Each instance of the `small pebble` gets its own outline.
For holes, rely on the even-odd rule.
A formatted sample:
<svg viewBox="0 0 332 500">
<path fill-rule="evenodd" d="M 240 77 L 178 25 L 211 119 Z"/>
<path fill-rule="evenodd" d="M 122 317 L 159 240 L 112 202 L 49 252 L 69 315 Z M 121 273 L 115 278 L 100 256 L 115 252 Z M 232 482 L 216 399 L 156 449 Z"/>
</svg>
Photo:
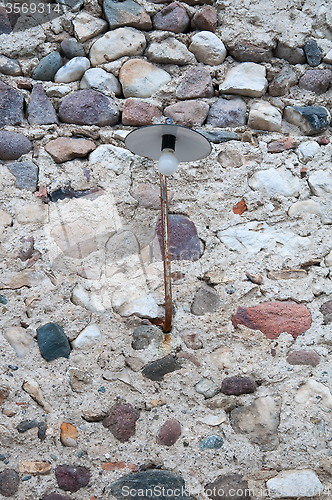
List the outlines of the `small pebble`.
<svg viewBox="0 0 332 500">
<path fill-rule="evenodd" d="M 227 395 L 236 395 L 253 393 L 257 389 L 257 385 L 255 381 L 247 377 L 228 377 L 222 381 L 221 392 Z"/>
<path fill-rule="evenodd" d="M 165 375 L 174 371 L 181 369 L 182 365 L 172 356 L 167 356 L 149 364 L 143 369 L 142 374 L 147 378 L 154 381 L 161 381 Z"/>
<path fill-rule="evenodd" d="M 197 393 L 204 395 L 205 399 L 211 398 L 216 395 L 219 391 L 218 387 L 217 387 L 213 381 L 204 378 L 194 386 Z"/>
<path fill-rule="evenodd" d="M 5 305 L 6 303 L 7 305 L 8 301 L 4 296 L 0 294 L 0 303 Z"/>
<path fill-rule="evenodd" d="M 76 467 L 67 465 L 56 466 L 55 473 L 56 478 L 59 488 L 66 491 L 75 492 L 84 487 L 88 485 L 90 480 L 91 474 L 88 468 L 81 466 Z"/>
<path fill-rule="evenodd" d="M 223 445 L 224 441 L 221 437 L 213 435 L 204 439 L 199 442 L 199 446 L 201 450 L 208 449 L 220 449 Z"/>
<path fill-rule="evenodd" d="M 103 426 L 109 429 L 115 438 L 119 440 L 122 443 L 128 441 L 131 437 L 135 435 L 136 427 L 135 429 L 136 423 L 140 415 L 139 411 L 137 411 L 130 403 L 124 404 L 119 403 L 113 406 L 108 416 L 103 419 Z"/>
<path fill-rule="evenodd" d="M 312 39 L 305 41 L 304 48 L 304 50 L 309 66 L 314 67 L 318 66 L 320 64 L 322 57 L 321 49 L 318 46 L 316 41 Z"/>
<path fill-rule="evenodd" d="M 55 323 L 49 323 L 37 328 L 37 341 L 42 355 L 47 362 L 51 361 L 56 359 L 62 357 L 68 358 L 71 350 L 69 342 L 62 327 Z"/>
<path fill-rule="evenodd" d="M 152 342 L 157 348 L 163 343 L 164 339 L 164 335 L 161 329 L 154 326 L 144 325 L 135 328 L 133 332 L 133 340 L 132 345 L 133 349 L 138 350 L 146 349 Z"/>
<path fill-rule="evenodd" d="M 0 472 L 0 494 L 6 497 L 10 497 L 15 495 L 17 493 L 19 485 L 19 476 L 18 474 L 15 470 L 11 469 L 5 469 L 4 471 Z"/>
<path fill-rule="evenodd" d="M 174 420 L 168 420 L 161 428 L 158 433 L 157 440 L 158 443 L 167 446 L 173 446 L 181 434 L 181 424 L 177 420 L 173 419 Z"/>
<path fill-rule="evenodd" d="M 77 442 L 78 432 L 76 428 L 76 427 L 69 423 L 63 422 L 60 427 L 60 439 L 62 444 L 67 447 L 73 447 L 77 446 Z"/>
</svg>

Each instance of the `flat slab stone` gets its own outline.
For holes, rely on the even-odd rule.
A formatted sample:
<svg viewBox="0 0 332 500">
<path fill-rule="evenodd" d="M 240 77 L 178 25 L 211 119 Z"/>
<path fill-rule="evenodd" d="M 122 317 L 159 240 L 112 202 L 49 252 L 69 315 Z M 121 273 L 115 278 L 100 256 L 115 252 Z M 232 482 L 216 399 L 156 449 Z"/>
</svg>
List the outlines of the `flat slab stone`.
<svg viewBox="0 0 332 500">
<path fill-rule="evenodd" d="M 143 60 L 137 59 L 133 59 L 126 62 L 121 68 L 119 75 L 120 82 L 123 89 L 123 93 L 125 97 L 135 97 L 142 98 L 149 97 L 153 95 L 171 80 L 171 76 L 165 71 Z"/>
<path fill-rule="evenodd" d="M 35 84 L 33 87 L 30 100 L 28 107 L 28 120 L 30 125 L 45 125 L 49 124 L 58 123 L 58 120 L 56 112 L 50 100 L 47 96 L 42 84 Z"/>
<path fill-rule="evenodd" d="M 64 98 L 59 108 L 59 116 L 61 120 L 66 123 L 72 123 L 80 125 L 93 125 L 102 126 L 113 125 L 117 123 L 119 118 L 119 112 L 116 104 L 114 100 L 94 90 L 80 90 L 69 95 Z"/>
<path fill-rule="evenodd" d="M 49 142 L 45 145 L 45 149 L 52 157 L 56 163 L 60 163 L 71 160 L 75 158 L 85 157 L 89 152 L 93 151 L 96 147 L 93 141 L 85 139 L 79 139 L 64 137 L 60 137 L 56 139 Z"/>
<path fill-rule="evenodd" d="M 219 86 L 219 90 L 223 93 L 236 94 L 253 97 L 261 97 L 265 92 L 268 85 L 268 82 L 266 78 L 266 70 L 264 66 L 251 62 L 244 62 L 234 67 L 228 72 L 224 81 Z"/>
<path fill-rule="evenodd" d="M 199 130 L 195 130 L 200 133 L 205 137 L 211 142 L 218 144 L 234 140 L 240 141 L 241 137 L 237 134 L 233 132 L 223 131 L 213 131 Z"/>
<path fill-rule="evenodd" d="M 22 134 L 6 131 L 0 131 L 0 160 L 14 160 L 18 159 L 21 155 L 29 152 L 32 148 L 32 144 L 29 139 Z"/>
<path fill-rule="evenodd" d="M 132 0 L 125 0 L 120 2 L 113 0 L 104 0 L 103 3 L 104 12 L 109 25 L 110 30 L 123 26 L 131 26 L 140 30 L 150 30 L 152 27 L 151 19 L 144 8 L 136 2 Z"/>
<path fill-rule="evenodd" d="M 90 58 L 92 66 L 95 66 L 109 62 L 125 56 L 135 56 L 143 54 L 146 47 L 146 39 L 143 33 L 133 28 L 119 28 L 107 33 L 96 41 L 92 46 L 90 50 Z M 123 4 L 124 2 L 119 2 L 119 4 Z"/>
<path fill-rule="evenodd" d="M 23 95 L 17 90 L 8 85 L 7 85 L 0 81 L 0 127 L 3 127 L 7 125 L 21 125 L 23 120 L 23 101 L 24 103 Z"/>
<path fill-rule="evenodd" d="M 42 355 L 46 361 L 51 361 L 60 357 L 68 358 L 71 350 L 68 339 L 64 332 L 63 328 L 55 323 L 49 323 L 37 328 L 37 341 Z"/>
<path fill-rule="evenodd" d="M 10 172 L 16 177 L 15 186 L 20 189 L 26 189 L 33 192 L 37 190 L 38 176 L 38 168 L 36 164 L 29 160 L 20 162 L 19 161 L 8 164 L 6 166 Z"/>
<path fill-rule="evenodd" d="M 236 313 L 232 318 L 232 323 L 235 328 L 240 324 L 247 326 L 249 328 L 262 331 L 268 339 L 276 339 L 282 332 L 286 332 L 292 335 L 294 339 L 305 332 L 310 328 L 312 320 L 310 312 L 304 304 L 298 304 L 292 301 L 274 301 L 272 302 L 264 302 L 249 308 L 239 306 Z"/>
<path fill-rule="evenodd" d="M 172 356 L 167 356 L 149 364 L 142 370 L 142 375 L 151 380 L 156 381 L 161 381 L 165 375 L 174 371 L 181 369 L 182 365 L 177 361 L 177 359 Z"/>
<path fill-rule="evenodd" d="M 326 130 L 329 126 L 331 119 L 331 115 L 327 108 L 320 106 L 286 106 L 284 112 L 284 117 L 288 122 L 293 124 L 299 126 L 305 135 L 313 135 L 318 134 Z"/>
</svg>

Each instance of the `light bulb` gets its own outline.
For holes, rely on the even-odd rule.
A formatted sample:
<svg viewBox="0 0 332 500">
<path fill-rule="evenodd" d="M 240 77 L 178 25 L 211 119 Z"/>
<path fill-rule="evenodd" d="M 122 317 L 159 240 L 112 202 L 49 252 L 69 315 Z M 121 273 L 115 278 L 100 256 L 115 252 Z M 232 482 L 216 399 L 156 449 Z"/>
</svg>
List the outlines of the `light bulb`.
<svg viewBox="0 0 332 500">
<path fill-rule="evenodd" d="M 169 148 L 165 148 L 162 152 L 158 162 L 158 167 L 159 171 L 161 174 L 166 176 L 174 174 L 176 171 L 178 166 L 178 162 L 173 150 Z"/>
</svg>

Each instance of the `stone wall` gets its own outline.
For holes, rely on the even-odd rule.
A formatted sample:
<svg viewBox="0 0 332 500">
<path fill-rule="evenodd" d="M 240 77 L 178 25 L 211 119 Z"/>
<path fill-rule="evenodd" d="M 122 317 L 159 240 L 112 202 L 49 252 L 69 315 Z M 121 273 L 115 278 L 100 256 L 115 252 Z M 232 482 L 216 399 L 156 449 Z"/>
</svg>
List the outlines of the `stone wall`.
<svg viewBox="0 0 332 500">
<path fill-rule="evenodd" d="M 176 2 L 70 0 L 56 13 L 56 4 L 48 4 L 50 16 L 35 14 L 31 3 L 27 11 L 12 12 L 9 4 L 0 7 L 0 256 L 1 349 L 0 408 L 0 494 L 24 500 L 123 499 L 128 488 L 139 489 L 128 496 L 152 498 L 145 490 L 157 485 L 173 491 L 152 497 L 212 499 L 327 497 L 332 484 L 331 383 L 332 303 L 331 174 L 332 18 L 328 1 L 200 1 Z M 124 147 L 125 136 L 136 127 L 168 122 L 196 129 L 211 141 L 212 152 L 205 160 L 181 164 L 169 182 L 174 319 L 170 336 L 162 332 L 164 309 L 163 269 L 160 252 L 159 175 L 154 162 L 134 155 Z"/>
</svg>

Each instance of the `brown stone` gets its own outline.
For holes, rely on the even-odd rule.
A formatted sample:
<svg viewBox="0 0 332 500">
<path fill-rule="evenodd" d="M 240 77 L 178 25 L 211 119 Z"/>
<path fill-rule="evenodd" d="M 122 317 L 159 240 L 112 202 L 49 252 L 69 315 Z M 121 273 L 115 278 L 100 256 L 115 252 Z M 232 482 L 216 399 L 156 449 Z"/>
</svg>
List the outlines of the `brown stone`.
<svg viewBox="0 0 332 500">
<path fill-rule="evenodd" d="M 192 21 L 195 28 L 202 31 L 208 31 L 215 32 L 217 24 L 217 12 L 215 8 L 211 6 L 205 6 L 197 12 L 194 16 Z"/>
<path fill-rule="evenodd" d="M 177 2 L 172 2 L 155 15 L 153 19 L 153 25 L 154 29 L 166 31 L 170 31 L 176 33 L 180 33 L 185 32 L 189 25 L 190 20 L 185 8 Z"/>
<path fill-rule="evenodd" d="M 252 282 L 256 284 L 261 285 L 263 282 L 264 281 L 262 276 L 259 274 L 255 274 L 248 272 L 246 272 L 246 277 Z"/>
<path fill-rule="evenodd" d="M 235 328 L 240 324 L 244 325 L 249 328 L 262 331 L 268 339 L 275 339 L 283 332 L 287 332 L 296 338 L 310 328 L 312 319 L 310 312 L 306 306 L 302 304 L 298 304 L 292 301 L 275 301 L 271 302 L 264 302 L 249 308 L 239 306 L 236 313 L 232 318 L 232 323 Z"/>
<path fill-rule="evenodd" d="M 214 96 L 214 92 L 210 73 L 208 69 L 201 65 L 198 65 L 186 73 L 179 86 L 176 91 L 176 98 L 183 100 L 187 99 L 204 98 L 209 98 Z"/>
<path fill-rule="evenodd" d="M 122 124 L 130 126 L 144 126 L 151 125 L 156 122 L 159 121 L 162 115 L 161 111 L 155 106 L 135 99 L 126 99 L 124 107 L 122 114 Z"/>
<path fill-rule="evenodd" d="M 119 461 L 121 462 L 111 462 L 103 463 L 101 466 L 102 470 L 109 471 L 120 470 L 125 468 L 126 466 L 125 462 Z"/>
<path fill-rule="evenodd" d="M 113 406 L 108 416 L 104 418 L 103 423 L 102 421 L 104 427 L 108 428 L 116 439 L 123 443 L 127 441 L 134 435 L 136 430 L 135 427 L 136 422 L 138 419 L 140 414 L 130 403 L 124 404 L 119 403 Z"/>
<path fill-rule="evenodd" d="M 69 423 L 63 422 L 60 427 L 60 439 L 62 444 L 67 447 L 73 447 L 77 446 L 77 442 L 78 432 L 76 428 L 76 427 Z"/>
<path fill-rule="evenodd" d="M 93 141 L 88 140 L 84 139 L 79 139 L 64 137 L 60 137 L 51 141 L 46 144 L 45 149 L 52 157 L 56 163 L 60 163 L 75 159 L 76 158 L 85 157 L 90 152 L 94 150 L 96 146 Z"/>
<path fill-rule="evenodd" d="M 0 408 L 3 405 L 4 401 L 8 398 L 9 394 L 9 390 L 8 387 L 2 386 L 0 388 Z"/>
<path fill-rule="evenodd" d="M 137 200 L 140 206 L 147 208 L 153 209 L 160 210 L 160 203 L 161 205 L 160 196 L 160 190 L 153 188 L 151 184 L 147 183 L 141 183 L 134 189 L 130 192 L 131 196 Z M 174 195 L 174 191 L 168 191 L 168 202 L 171 202 Z"/>
<path fill-rule="evenodd" d="M 172 119 L 174 123 L 185 126 L 190 128 L 196 126 L 201 126 L 204 122 L 208 114 L 209 110 L 209 105 L 203 101 L 192 100 L 184 102 L 179 102 L 169 106 L 164 109 L 164 115 Z"/>
<path fill-rule="evenodd" d="M 253 62 L 257 63 L 266 62 L 270 62 L 272 57 L 272 49 L 268 48 L 260 47 L 253 44 L 247 43 L 249 44 L 238 44 L 233 48 L 230 49 L 230 55 L 235 59 L 240 62 Z"/>
<path fill-rule="evenodd" d="M 281 70 L 279 74 L 275 76 L 269 86 L 268 91 L 271 96 L 281 96 L 289 93 L 289 88 L 297 84 L 298 79 L 294 71 L 290 68 L 285 67 Z"/>
<path fill-rule="evenodd" d="M 212 483 L 207 484 L 204 489 L 207 496 L 213 500 L 239 500 L 248 499 L 250 500 L 251 496 L 250 491 L 248 488 L 248 482 L 244 480 L 242 474 L 227 474 L 220 476 Z"/>
<path fill-rule="evenodd" d="M 233 208 L 233 213 L 235 214 L 242 215 L 247 209 L 247 207 L 244 200 L 245 199 L 241 199 Z"/>
<path fill-rule="evenodd" d="M 319 364 L 320 360 L 320 355 L 315 351 L 296 350 L 298 351 L 293 351 L 289 353 L 286 359 L 289 364 L 294 365 L 310 365 L 314 367 L 315 367 Z"/>
<path fill-rule="evenodd" d="M 255 392 L 257 388 L 256 382 L 248 377 L 238 377 L 230 377 L 226 378 L 222 381 L 221 392 L 227 395 L 235 395 L 237 396 L 243 394 L 249 394 Z"/>
<path fill-rule="evenodd" d="M 177 420 L 173 419 L 167 421 L 159 430 L 157 438 L 157 442 L 165 446 L 173 446 L 181 434 L 181 425 Z"/>
<path fill-rule="evenodd" d="M 323 314 L 324 320 L 323 324 L 330 324 L 332 321 L 332 300 L 331 300 L 322 304 L 320 308 L 320 312 Z"/>
<path fill-rule="evenodd" d="M 299 85 L 300 88 L 314 92 L 318 94 L 321 94 L 326 92 L 332 80 L 332 71 L 328 70 L 323 70 L 315 69 L 313 70 L 309 70 L 300 78 Z"/>
<path fill-rule="evenodd" d="M 297 141 L 294 139 L 290 137 L 286 137 L 275 141 L 270 142 L 268 145 L 267 149 L 269 153 L 279 153 L 284 151 L 289 150 L 295 149 L 298 145 Z"/>
<path fill-rule="evenodd" d="M 52 470 L 52 466 L 49 462 L 37 461 L 33 461 L 29 462 L 21 462 L 19 468 L 19 472 L 24 474 L 39 475 L 45 475 L 50 474 Z"/>
</svg>

